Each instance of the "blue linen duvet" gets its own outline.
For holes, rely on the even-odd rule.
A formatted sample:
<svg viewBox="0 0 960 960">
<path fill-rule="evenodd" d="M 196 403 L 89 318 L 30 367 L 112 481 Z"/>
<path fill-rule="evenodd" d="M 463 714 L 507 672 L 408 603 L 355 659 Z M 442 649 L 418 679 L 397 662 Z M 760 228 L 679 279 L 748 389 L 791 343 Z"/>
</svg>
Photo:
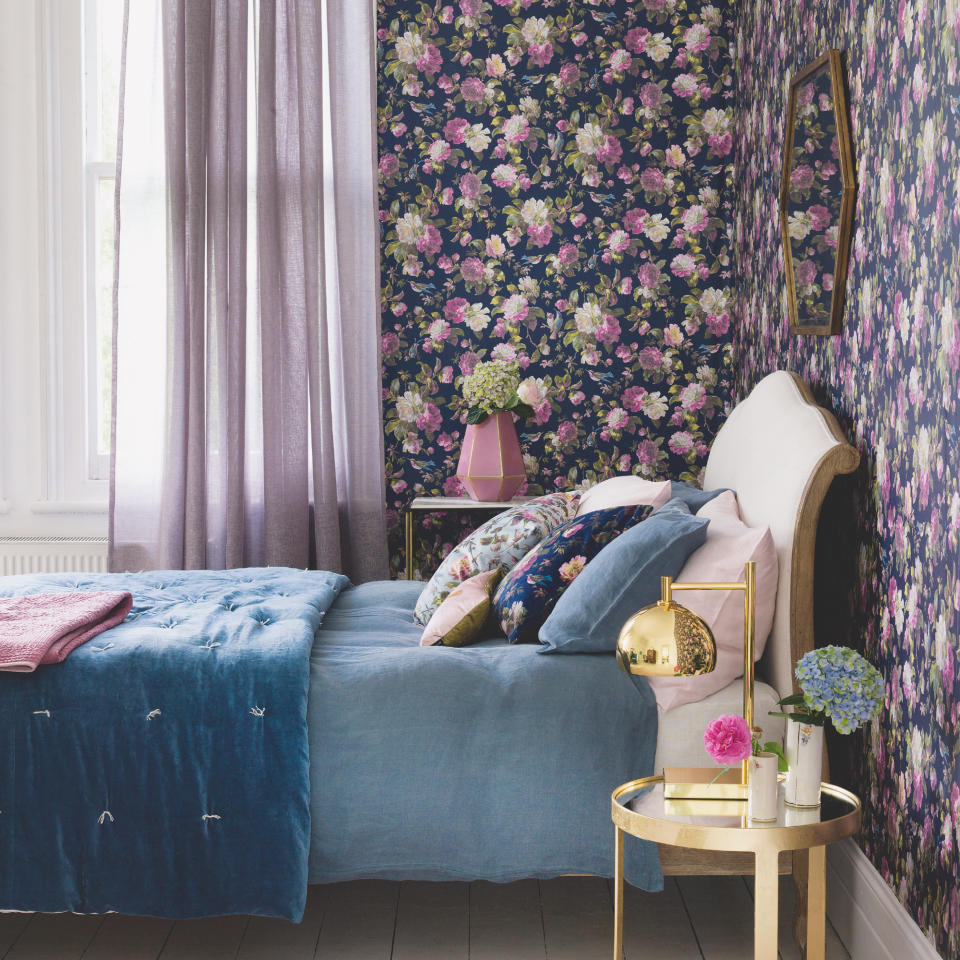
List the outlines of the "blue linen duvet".
<svg viewBox="0 0 960 960">
<path fill-rule="evenodd" d="M 609 796 L 616 784 L 652 773 L 658 719 L 650 687 L 619 672 L 612 655 L 541 656 L 534 645 L 509 646 L 502 638 L 462 649 L 422 647 L 411 615 L 422 583 L 382 582 L 354 587 L 334 573 L 266 569 L 103 575 L 45 575 L 0 578 L 0 595 L 79 590 L 130 590 L 135 604 L 126 622 L 74 651 L 65 662 L 30 674 L 0 673 L 0 910 L 117 912 L 178 918 L 222 914 L 256 914 L 301 919 L 307 884 L 357 878 L 507 880 L 572 873 L 613 874 L 613 837 Z M 651 891 L 663 887 L 655 846 L 626 838 L 626 879 Z"/>
<path fill-rule="evenodd" d="M 77 649 L 60 665 L 42 666 L 33 674 L 0 673 L 0 909 L 124 913 L 179 917 L 225 914 L 262 914 L 300 920 L 305 902 L 310 835 L 309 760 L 306 720 L 311 647 L 325 613 L 348 581 L 340 575 L 275 568 L 214 572 L 204 571 L 103 575 L 44 575 L 0 578 L 0 596 L 80 590 L 130 590 L 135 604 L 126 622 Z"/>
<path fill-rule="evenodd" d="M 655 700 L 647 681 L 621 673 L 612 654 L 541 655 L 536 644 L 509 645 L 503 637 L 464 648 L 419 647 L 422 630 L 411 618 L 422 583 L 398 581 L 365 584 L 345 591 L 326 617 L 311 656 L 310 723 L 312 832 L 309 875 L 311 883 L 364 878 L 500 881 L 574 873 L 613 876 L 614 829 L 610 817 L 610 793 L 622 782 L 652 774 L 658 728 Z M 650 891 L 663 888 L 656 846 L 626 837 L 625 862 L 627 880 Z"/>
</svg>

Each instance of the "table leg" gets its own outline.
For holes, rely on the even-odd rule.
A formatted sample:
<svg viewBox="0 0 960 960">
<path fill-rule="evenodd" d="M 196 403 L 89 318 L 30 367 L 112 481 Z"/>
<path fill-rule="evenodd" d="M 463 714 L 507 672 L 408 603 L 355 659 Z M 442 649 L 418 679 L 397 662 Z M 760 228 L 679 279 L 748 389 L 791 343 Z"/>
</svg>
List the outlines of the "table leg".
<svg viewBox="0 0 960 960">
<path fill-rule="evenodd" d="M 825 857 L 826 847 L 811 847 L 808 852 L 808 870 L 806 916 L 806 941 L 805 960 L 825 960 L 825 908 L 826 892 Z"/>
<path fill-rule="evenodd" d="M 614 941 L 613 956 L 614 960 L 623 960 L 623 881 L 624 833 L 619 827 L 615 827 L 615 867 L 614 890 Z"/>
<path fill-rule="evenodd" d="M 406 565 L 406 580 L 413 580 L 413 510 L 407 509 L 405 516 L 405 543 Z"/>
<path fill-rule="evenodd" d="M 755 960 L 778 960 L 778 950 L 779 853 L 776 849 L 756 853 L 755 870 L 755 891 L 754 956 Z"/>
</svg>

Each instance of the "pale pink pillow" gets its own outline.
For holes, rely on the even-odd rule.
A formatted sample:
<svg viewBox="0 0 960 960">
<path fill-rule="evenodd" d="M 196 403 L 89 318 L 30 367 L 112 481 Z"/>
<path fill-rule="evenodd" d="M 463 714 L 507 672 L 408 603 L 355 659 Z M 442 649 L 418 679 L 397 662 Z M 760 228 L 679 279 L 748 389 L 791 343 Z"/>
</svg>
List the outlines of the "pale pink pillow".
<svg viewBox="0 0 960 960">
<path fill-rule="evenodd" d="M 710 520 L 705 543 L 690 556 L 675 581 L 742 581 L 744 565 L 749 559 L 757 562 L 757 584 L 755 630 L 755 660 L 760 658 L 772 626 L 777 593 L 778 565 L 775 545 L 768 527 L 750 528 L 741 520 L 734 492 L 726 491 L 703 506 L 696 515 Z M 743 593 L 735 591 L 692 591 L 674 594 L 675 600 L 701 616 L 713 630 L 719 654 L 714 672 L 697 677 L 677 679 L 664 677 L 650 679 L 658 705 L 665 712 L 683 704 L 697 701 L 727 686 L 730 682 L 743 675 Z"/>
<path fill-rule="evenodd" d="M 503 572 L 499 567 L 476 575 L 464 581 L 450 592 L 431 617 L 425 628 L 420 641 L 421 647 L 440 643 L 447 646 L 464 646 L 470 644 L 480 633 L 489 613 L 492 593 Z"/>
<path fill-rule="evenodd" d="M 576 516 L 602 509 L 639 505 L 650 505 L 657 509 L 670 499 L 671 491 L 671 484 L 669 480 L 660 482 L 652 481 L 631 475 L 625 475 L 607 479 L 583 491 Z"/>
</svg>

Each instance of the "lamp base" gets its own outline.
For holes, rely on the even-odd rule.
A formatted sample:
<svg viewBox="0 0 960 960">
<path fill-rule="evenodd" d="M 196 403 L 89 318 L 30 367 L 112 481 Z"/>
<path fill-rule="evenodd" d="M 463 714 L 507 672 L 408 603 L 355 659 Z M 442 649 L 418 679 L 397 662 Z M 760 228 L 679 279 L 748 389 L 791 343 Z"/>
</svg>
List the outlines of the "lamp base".
<svg viewBox="0 0 960 960">
<path fill-rule="evenodd" d="M 718 778 L 716 768 L 689 768 L 665 767 L 663 772 L 664 778 L 664 797 L 670 799 L 692 799 L 745 801 L 748 797 L 748 787 L 743 783 L 740 768 L 733 768 L 724 772 Z"/>
</svg>

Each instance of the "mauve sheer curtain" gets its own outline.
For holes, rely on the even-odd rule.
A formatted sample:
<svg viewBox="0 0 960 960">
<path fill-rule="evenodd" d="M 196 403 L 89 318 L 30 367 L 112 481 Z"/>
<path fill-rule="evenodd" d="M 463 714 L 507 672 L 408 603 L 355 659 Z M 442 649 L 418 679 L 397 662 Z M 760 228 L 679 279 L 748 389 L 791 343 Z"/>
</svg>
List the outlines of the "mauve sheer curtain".
<svg viewBox="0 0 960 960">
<path fill-rule="evenodd" d="M 214 568 L 260 565 L 312 566 L 345 572 L 358 582 L 387 575 L 379 351 L 379 301 L 375 113 L 375 14 L 371 0 L 128 0 L 125 29 L 117 199 L 117 262 L 115 278 L 114 411 L 110 531 L 111 569 Z"/>
</svg>

